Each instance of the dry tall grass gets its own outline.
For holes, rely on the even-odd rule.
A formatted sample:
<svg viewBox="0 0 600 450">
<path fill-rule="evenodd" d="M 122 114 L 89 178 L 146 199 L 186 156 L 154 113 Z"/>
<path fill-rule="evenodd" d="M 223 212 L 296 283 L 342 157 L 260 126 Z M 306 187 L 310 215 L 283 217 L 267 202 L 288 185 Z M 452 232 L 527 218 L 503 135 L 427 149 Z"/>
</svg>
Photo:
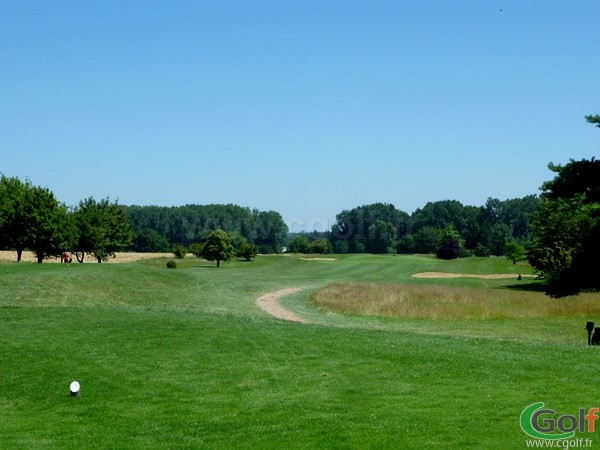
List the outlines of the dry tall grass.
<svg viewBox="0 0 600 450">
<path fill-rule="evenodd" d="M 114 263 L 128 263 L 146 259 L 170 257 L 174 256 L 170 253 L 147 253 L 125 252 L 117 252 L 114 258 L 110 258 L 105 262 Z M 7 262 L 16 262 L 17 255 L 16 251 L 0 251 L 0 263 Z M 36 255 L 29 251 L 24 251 L 22 255 L 22 262 L 37 262 Z M 60 263 L 60 257 L 53 257 L 44 260 L 44 263 Z M 96 259 L 91 256 L 86 254 L 85 261 L 91 263 L 97 263 Z M 188 256 L 193 257 L 190 253 Z"/>
<path fill-rule="evenodd" d="M 537 318 L 600 315 L 600 294 L 587 293 L 572 297 L 557 299 L 551 298 L 540 292 L 521 291 L 505 289 L 493 289 L 458 287 L 434 285 L 419 285 L 384 283 L 350 282 L 339 282 L 330 285 L 312 295 L 311 300 L 315 306 L 324 310 L 354 315 L 375 316 L 418 319 L 445 319 L 452 320 Z"/>
</svg>

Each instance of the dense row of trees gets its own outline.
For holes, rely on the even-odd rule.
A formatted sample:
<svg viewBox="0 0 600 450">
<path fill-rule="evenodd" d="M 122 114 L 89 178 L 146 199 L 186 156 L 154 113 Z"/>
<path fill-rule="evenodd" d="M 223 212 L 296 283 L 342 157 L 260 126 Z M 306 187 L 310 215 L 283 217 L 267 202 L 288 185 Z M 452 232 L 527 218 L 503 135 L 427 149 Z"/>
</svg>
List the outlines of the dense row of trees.
<svg viewBox="0 0 600 450">
<path fill-rule="evenodd" d="M 136 251 L 149 252 L 170 251 L 171 246 L 175 244 L 188 248 L 191 244 L 205 242 L 212 231 L 220 229 L 229 234 L 236 250 L 240 250 L 244 243 L 257 245 L 260 253 L 280 253 L 286 242 L 288 228 L 280 214 L 274 211 L 261 211 L 230 204 L 228 205 L 188 205 L 176 207 L 142 206 L 126 206 L 125 210 L 136 230 L 137 236 L 131 249 Z"/>
<path fill-rule="evenodd" d="M 343 211 L 336 216 L 336 221 L 328 235 L 332 251 L 339 253 L 437 253 L 450 242 L 459 244 L 462 256 L 469 256 L 474 254 L 480 256 L 505 255 L 507 244 L 523 246 L 531 240 L 531 218 L 539 203 L 539 198 L 533 194 L 526 197 L 501 201 L 493 198 L 488 199 L 484 206 L 478 207 L 465 205 L 455 200 L 447 200 L 427 203 L 423 208 L 418 209 L 411 215 L 397 209 L 391 204 L 377 203 Z"/>
</svg>

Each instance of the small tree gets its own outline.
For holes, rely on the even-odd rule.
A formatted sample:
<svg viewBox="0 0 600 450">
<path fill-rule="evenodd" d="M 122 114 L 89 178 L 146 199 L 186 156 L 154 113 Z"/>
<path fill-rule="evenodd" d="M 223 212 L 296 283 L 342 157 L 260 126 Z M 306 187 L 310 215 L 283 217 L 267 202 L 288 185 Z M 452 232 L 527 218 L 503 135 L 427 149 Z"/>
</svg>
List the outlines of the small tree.
<svg viewBox="0 0 600 450">
<path fill-rule="evenodd" d="M 510 260 L 515 264 L 519 261 L 526 259 L 526 255 L 525 248 L 521 245 L 514 241 L 510 241 L 505 244 L 504 251 L 506 258 Z"/>
<path fill-rule="evenodd" d="M 229 235 L 221 229 L 217 229 L 210 234 L 207 241 L 204 246 L 202 253 L 203 258 L 209 261 L 217 261 L 217 267 L 220 267 L 220 261 L 229 261 L 234 256 L 234 252 Z"/>
</svg>

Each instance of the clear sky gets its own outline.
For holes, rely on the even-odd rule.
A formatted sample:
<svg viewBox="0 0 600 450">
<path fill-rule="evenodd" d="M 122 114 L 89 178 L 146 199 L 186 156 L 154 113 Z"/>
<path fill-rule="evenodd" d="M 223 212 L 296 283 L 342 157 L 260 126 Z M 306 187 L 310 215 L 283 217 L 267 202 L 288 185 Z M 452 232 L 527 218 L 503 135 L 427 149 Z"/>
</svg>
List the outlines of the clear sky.
<svg viewBox="0 0 600 450">
<path fill-rule="evenodd" d="M 338 1 L 318 0 L 178 1 L 90 0 L 58 1 L 0 0 L 0 172 L 50 188 L 60 201 L 73 206 L 86 197 L 118 199 L 120 204 L 159 205 L 230 203 L 280 212 L 293 231 L 329 228 L 339 211 L 367 203 L 387 202 L 409 213 L 433 200 L 454 199 L 470 205 L 483 205 L 488 197 L 506 199 L 538 193 L 542 182 L 553 177 L 546 164 L 596 156 L 600 141 L 600 130 L 585 122 L 584 114 L 600 114 L 600 0 L 438 0 Z"/>
</svg>

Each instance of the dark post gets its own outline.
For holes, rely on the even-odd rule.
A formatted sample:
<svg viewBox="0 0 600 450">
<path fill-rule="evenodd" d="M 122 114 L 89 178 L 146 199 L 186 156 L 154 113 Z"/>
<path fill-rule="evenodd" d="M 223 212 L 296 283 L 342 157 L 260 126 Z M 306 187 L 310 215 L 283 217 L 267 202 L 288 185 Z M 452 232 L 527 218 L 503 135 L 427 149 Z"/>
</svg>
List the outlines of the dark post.
<svg viewBox="0 0 600 450">
<path fill-rule="evenodd" d="M 595 331 L 591 339 L 591 345 L 600 345 L 600 327 L 596 327 Z"/>
<path fill-rule="evenodd" d="M 588 336 L 588 345 L 592 345 L 591 344 L 592 331 L 594 330 L 594 322 L 587 322 L 586 325 L 585 329 L 587 330 Z"/>
</svg>

